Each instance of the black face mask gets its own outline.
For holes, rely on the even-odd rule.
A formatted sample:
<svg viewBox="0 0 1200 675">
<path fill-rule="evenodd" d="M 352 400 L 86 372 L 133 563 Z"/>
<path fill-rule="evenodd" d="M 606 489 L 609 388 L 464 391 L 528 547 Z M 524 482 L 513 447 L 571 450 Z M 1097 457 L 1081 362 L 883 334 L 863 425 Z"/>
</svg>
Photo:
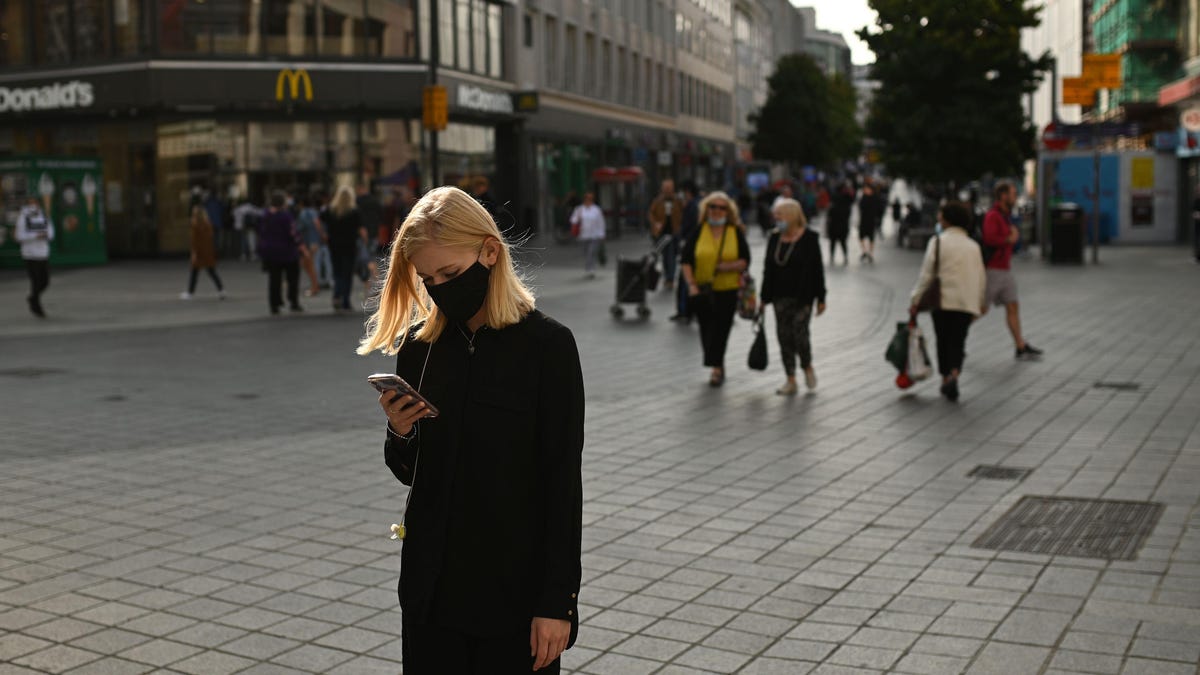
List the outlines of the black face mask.
<svg viewBox="0 0 1200 675">
<path fill-rule="evenodd" d="M 464 324 L 475 315 L 484 304 L 489 287 L 490 269 L 477 260 L 473 265 L 456 277 L 436 285 L 426 285 L 426 290 L 442 314 L 455 323 Z"/>
</svg>

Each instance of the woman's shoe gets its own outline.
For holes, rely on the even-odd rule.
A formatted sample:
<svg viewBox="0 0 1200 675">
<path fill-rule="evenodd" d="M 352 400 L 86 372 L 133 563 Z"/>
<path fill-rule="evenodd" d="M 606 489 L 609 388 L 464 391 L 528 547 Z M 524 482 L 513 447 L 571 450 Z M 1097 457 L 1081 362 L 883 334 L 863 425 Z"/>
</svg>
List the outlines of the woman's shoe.
<svg viewBox="0 0 1200 675">
<path fill-rule="evenodd" d="M 955 403 L 959 397 L 959 391 L 956 378 L 951 378 L 942 384 L 940 391 L 943 396 L 948 400 Z"/>
<path fill-rule="evenodd" d="M 719 371 L 713 373 L 710 378 L 709 383 L 709 387 L 719 387 L 723 385 L 725 378 L 723 371 Z"/>
<path fill-rule="evenodd" d="M 776 390 L 776 394 L 782 396 L 793 396 L 797 394 L 798 390 L 797 384 L 793 381 L 789 381 L 783 386 Z"/>
<path fill-rule="evenodd" d="M 810 367 L 810 368 L 804 371 L 806 387 L 810 391 L 816 390 L 817 385 L 817 379 L 815 374 L 815 370 Z"/>
</svg>

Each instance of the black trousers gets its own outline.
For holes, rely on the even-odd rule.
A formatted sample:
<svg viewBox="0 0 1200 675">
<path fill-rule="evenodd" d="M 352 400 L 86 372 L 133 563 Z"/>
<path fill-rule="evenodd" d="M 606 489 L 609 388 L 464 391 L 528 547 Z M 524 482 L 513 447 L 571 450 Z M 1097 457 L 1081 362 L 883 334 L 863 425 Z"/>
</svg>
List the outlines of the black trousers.
<svg viewBox="0 0 1200 675">
<path fill-rule="evenodd" d="M 848 260 L 847 237 L 841 237 L 839 238 L 832 238 L 829 240 L 830 262 L 832 265 L 836 252 L 836 248 L 840 245 L 845 259 Z"/>
<path fill-rule="evenodd" d="M 49 269 L 48 260 L 26 259 L 25 264 L 30 282 L 31 290 L 30 298 L 35 302 L 39 300 L 41 294 L 49 285 Z"/>
<path fill-rule="evenodd" d="M 451 628 L 429 625 L 415 625 L 404 621 L 402 629 L 402 647 L 403 671 L 405 675 L 530 675 L 534 661 L 530 654 L 529 629 L 508 636 L 484 638 L 468 635 Z M 536 674 L 559 675 L 562 659 L 558 659 L 545 668 L 538 670 Z"/>
<path fill-rule="evenodd" d="M 691 298 L 691 305 L 699 323 L 700 335 L 704 356 L 704 366 L 724 369 L 724 360 L 729 336 L 733 323 L 737 302 L 737 289 L 728 291 L 714 291 L 706 297 L 700 296 Z"/>
<path fill-rule="evenodd" d="M 188 286 L 188 293 L 194 293 L 197 283 L 199 268 L 192 267 L 190 271 Z M 214 283 L 218 291 L 224 290 L 221 280 L 216 271 L 216 267 L 206 267 L 207 273 Z"/>
<path fill-rule="evenodd" d="M 776 321 L 777 336 L 780 346 L 782 365 L 788 378 L 795 375 L 796 358 L 799 357 L 801 368 L 806 369 L 812 365 L 812 353 L 809 327 L 813 303 L 803 303 L 796 297 L 773 298 Z"/>
<path fill-rule="evenodd" d="M 286 275 L 288 287 L 287 294 L 289 305 L 294 308 L 299 307 L 299 263 L 295 261 L 286 263 L 266 263 L 269 276 L 269 305 L 272 311 L 279 309 L 283 305 L 281 287 L 282 276 Z"/>
<path fill-rule="evenodd" d="M 937 345 L 938 372 L 943 376 L 947 376 L 956 370 L 962 373 L 965 351 L 965 344 L 970 326 L 974 316 L 966 312 L 942 310 L 933 310 L 932 315 Z"/>
</svg>

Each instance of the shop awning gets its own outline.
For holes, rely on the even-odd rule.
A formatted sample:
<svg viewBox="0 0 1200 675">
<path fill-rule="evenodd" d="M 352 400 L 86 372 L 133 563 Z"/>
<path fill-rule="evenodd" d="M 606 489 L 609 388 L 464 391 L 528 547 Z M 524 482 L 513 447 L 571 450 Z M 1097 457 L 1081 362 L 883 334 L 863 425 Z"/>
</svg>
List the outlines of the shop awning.
<svg viewBox="0 0 1200 675">
<path fill-rule="evenodd" d="M 1173 82 L 1159 89 L 1158 106 L 1167 106 L 1184 101 L 1190 98 L 1200 96 L 1200 76 L 1194 76 Z"/>
</svg>

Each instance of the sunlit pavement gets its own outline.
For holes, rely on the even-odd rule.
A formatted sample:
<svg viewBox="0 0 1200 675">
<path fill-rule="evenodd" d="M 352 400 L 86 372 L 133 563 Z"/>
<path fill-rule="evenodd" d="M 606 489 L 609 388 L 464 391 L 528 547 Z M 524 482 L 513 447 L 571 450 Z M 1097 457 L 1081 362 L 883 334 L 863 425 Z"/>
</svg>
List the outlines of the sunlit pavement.
<svg viewBox="0 0 1200 675">
<path fill-rule="evenodd" d="M 829 311 L 813 323 L 818 390 L 789 400 L 773 395 L 783 378 L 774 344 L 766 374 L 745 369 L 750 323 L 738 320 L 730 347 L 726 386 L 709 389 L 695 328 L 672 325 L 669 293 L 653 294 L 650 321 L 612 321 L 615 257 L 644 253 L 643 242 L 628 237 L 610 247 L 610 264 L 595 281 L 584 280 L 577 250 L 552 244 L 524 255 L 546 311 L 574 329 L 583 357 L 588 397 L 582 619 L 579 643 L 563 657 L 567 671 L 583 673 L 1196 673 L 1200 645 L 1200 270 L 1180 248 L 1103 249 L 1100 267 L 1049 267 L 1032 257 L 1016 264 L 1027 337 L 1047 354 L 1041 362 L 1017 362 L 999 311 L 972 326 L 960 403 L 946 403 L 931 382 L 900 393 L 883 353 L 915 277 L 919 254 L 882 245 L 876 265 L 829 268 Z M 193 301 L 178 300 L 187 272 L 183 262 L 121 262 L 102 268 L 56 272 L 44 301 L 51 318 L 39 322 L 24 309 L 25 281 L 18 271 L 0 273 L 0 673 L 398 673 L 400 614 L 394 596 L 400 549 L 386 531 L 403 506 L 405 490 L 382 464 L 383 421 L 364 376 L 391 366 L 387 358 L 354 356 L 362 316 L 332 316 L 328 292 L 304 301 L 303 315 L 267 316 L 265 276 L 250 262 L 221 266 L 231 298 L 219 301 L 203 276 Z M 1025 494 L 1159 502 L 1166 508 L 1134 561 L 1117 561 L 976 549 L 971 544 Z M 1022 481 L 967 477 L 980 463 L 1033 470 Z"/>
</svg>

